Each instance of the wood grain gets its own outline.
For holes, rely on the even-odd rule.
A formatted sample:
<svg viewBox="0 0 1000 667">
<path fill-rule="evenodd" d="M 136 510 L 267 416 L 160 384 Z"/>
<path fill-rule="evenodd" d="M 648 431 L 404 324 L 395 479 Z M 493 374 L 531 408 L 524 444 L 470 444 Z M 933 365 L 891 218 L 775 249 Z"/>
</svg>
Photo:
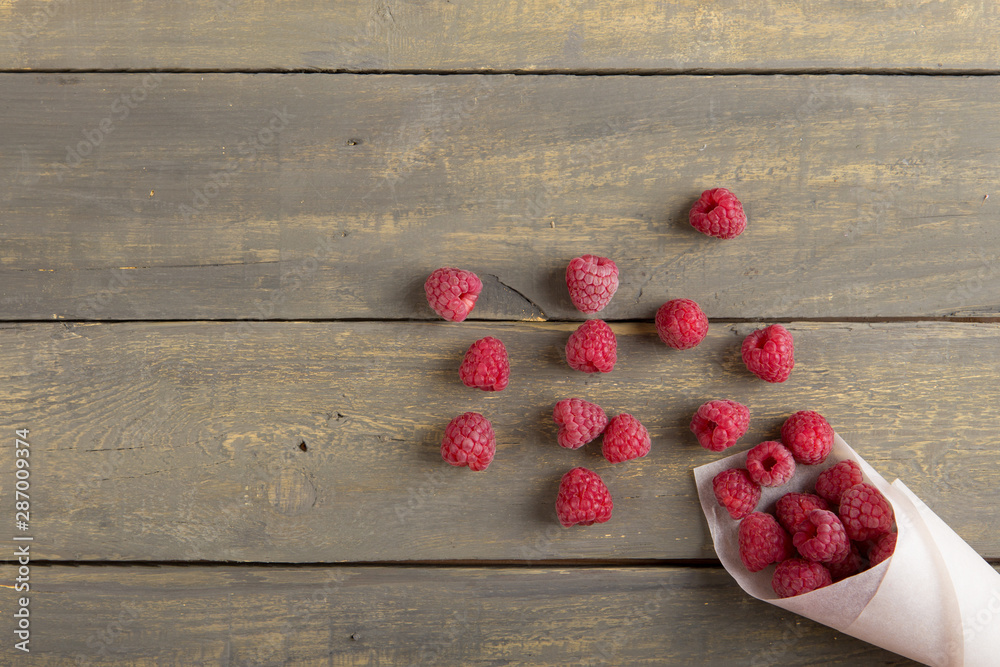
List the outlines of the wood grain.
<svg viewBox="0 0 1000 667">
<path fill-rule="evenodd" d="M 0 3 L 0 66 L 6 69 L 117 70 L 161 68 L 271 70 L 275 69 L 492 71 L 496 70 L 637 72 L 644 71 L 819 69 L 996 70 L 1000 48 L 993 37 L 1000 28 L 1000 17 L 992 3 L 883 1 L 876 4 L 840 0 L 818 5 L 768 0 L 751 4 L 730 0 L 686 0 L 668 3 L 638 0 L 610 5 L 589 0 L 531 0 L 511 4 L 407 2 L 360 0 L 326 3 L 311 0 L 288 0 L 276 6 L 237 0 L 182 0 L 165 5 L 129 0 L 101 6 L 64 1 L 20 0 Z"/>
<path fill-rule="evenodd" d="M 0 316 L 4 319 L 195 319 L 434 318 L 422 295 L 422 281 L 435 267 L 457 264 L 480 273 L 488 286 L 473 315 L 487 319 L 579 319 L 565 292 L 563 273 L 570 258 L 589 252 L 614 258 L 622 273 L 622 286 L 603 316 L 616 320 L 648 319 L 668 297 L 693 297 L 715 318 L 995 316 L 1000 310 L 1000 197 L 985 198 L 1000 175 L 1000 80 L 990 77 L 615 77 L 207 75 L 72 75 L 0 76 L 7 127 L 0 142 L 0 193 Z M 732 187 L 745 201 L 752 222 L 741 238 L 724 242 L 697 234 L 686 222 L 687 211 L 702 189 L 721 185 Z"/>
<path fill-rule="evenodd" d="M 350 562 L 422 560 L 713 559 L 714 553 L 695 494 L 692 467 L 718 458 L 699 447 L 687 428 L 692 414 L 704 400 L 730 397 L 751 407 L 752 426 L 740 449 L 777 436 L 783 418 L 799 409 L 816 409 L 827 416 L 837 431 L 889 480 L 900 478 L 983 556 L 1000 559 L 1000 519 L 995 510 L 1000 412 L 1000 324 L 918 323 L 877 324 L 789 323 L 796 342 L 796 367 L 787 383 L 772 386 L 747 373 L 739 357 L 740 342 L 756 324 L 714 324 L 702 345 L 682 353 L 663 347 L 650 324 L 617 324 L 620 360 L 613 373 L 596 377 L 568 369 L 561 354 L 572 323 L 257 323 L 244 332 L 237 323 L 7 324 L 0 331 L 0 408 L 10 428 L 31 428 L 35 557 L 59 560 Z M 596 443 L 575 452 L 557 447 L 550 410 L 557 400 L 574 395 L 594 400 L 612 414 L 631 412 L 648 426 L 655 444 L 643 460 L 613 466 L 603 459 Z M 560 476 L 578 464 L 602 474 L 616 503 L 612 521 L 588 528 L 562 529 L 552 509 Z M 484 474 L 450 467 L 439 458 L 440 438 L 449 419 L 470 409 L 487 415 L 498 433 L 497 457 Z M 468 344 L 487 334 L 502 338 L 512 358 L 512 381 L 496 395 L 465 388 L 456 372 Z M 0 470 L 13 470 L 11 448 L 1 449 Z M 0 496 L 12 493 L 13 476 L 1 475 Z"/>
<path fill-rule="evenodd" d="M 911 661 L 746 596 L 723 570 L 714 568 L 385 568 L 159 567 L 35 567 L 40 592 L 31 597 L 32 640 L 30 656 L 18 656 L 18 664 L 83 664 L 91 667 L 164 665 L 480 665 L 517 664 L 548 665 L 815 665 L 819 655 L 825 665 L 917 665 Z M 0 598 L 6 610 L 14 608 L 12 591 L 3 588 Z M 4 580 L 15 577 L 13 567 L 0 567 Z"/>
</svg>

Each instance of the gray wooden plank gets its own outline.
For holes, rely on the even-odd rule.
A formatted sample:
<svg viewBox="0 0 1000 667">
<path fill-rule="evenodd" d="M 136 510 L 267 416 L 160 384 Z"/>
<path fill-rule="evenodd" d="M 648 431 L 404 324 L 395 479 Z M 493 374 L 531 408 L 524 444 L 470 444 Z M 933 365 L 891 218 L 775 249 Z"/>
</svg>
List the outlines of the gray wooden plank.
<svg viewBox="0 0 1000 667">
<path fill-rule="evenodd" d="M 358 568 L 180 567 L 34 567 L 31 573 L 39 591 L 31 596 L 31 654 L 17 655 L 16 664 L 123 666 L 219 664 L 224 665 L 647 665 L 915 665 L 916 663 L 748 597 L 723 570 L 682 568 Z M 6 610 L 14 609 L 14 594 L 7 588 L 0 595 Z M 15 577 L 13 566 L 0 567 L 4 580 Z M 19 653 L 5 645 L 3 655 Z"/>
<path fill-rule="evenodd" d="M 740 400 L 752 410 L 751 428 L 739 449 L 776 437 L 786 415 L 801 409 L 820 410 L 843 437 L 889 480 L 899 477 L 983 556 L 1000 559 L 1000 516 L 995 512 L 1000 412 L 1000 324 L 920 323 L 877 324 L 790 323 L 796 342 L 796 368 L 784 385 L 765 384 L 743 369 L 738 346 L 754 324 L 713 324 L 704 343 L 682 354 L 661 345 L 651 324 L 616 324 L 621 359 L 612 373 L 598 377 L 570 370 L 561 356 L 572 323 L 257 323 L 244 332 L 237 323 L 8 324 L 0 328 L 0 407 L 7 429 L 30 428 L 34 548 L 39 559 L 74 560 L 345 562 L 427 560 L 712 559 L 714 552 L 695 493 L 691 468 L 719 457 L 700 448 L 687 428 L 699 404 L 716 397 Z M 556 401 L 574 395 L 595 401 L 612 414 L 629 411 L 646 424 L 653 438 L 652 452 L 642 460 L 613 465 L 602 459 L 598 442 L 575 452 L 558 447 L 550 412 Z M 611 522 L 566 530 L 556 522 L 554 501 L 560 476 L 578 464 L 597 470 L 610 488 L 616 505 Z M 448 467 L 439 456 L 440 438 L 449 419 L 470 409 L 488 416 L 498 435 L 498 453 L 487 472 Z M 492 395 L 465 387 L 456 372 L 468 344 L 487 334 L 503 339 L 513 362 L 509 388 Z M 13 450 L 0 448 L 0 470 L 13 471 Z M 11 496 L 15 476 L 0 473 L 0 495 Z"/>
<path fill-rule="evenodd" d="M 0 75 L 6 126 L 0 144 L 0 319 L 193 319 L 434 318 L 421 295 L 423 278 L 440 265 L 458 265 L 481 273 L 488 286 L 473 316 L 488 319 L 577 319 L 562 278 L 569 259 L 588 252 L 610 256 L 621 266 L 622 288 L 603 314 L 610 319 L 647 319 L 667 297 L 693 297 L 715 318 L 994 316 L 1000 311 L 1000 197 L 987 198 L 1000 174 L 995 155 L 1000 148 L 1000 80 L 993 77 L 615 77 L 208 75 Z M 729 185 L 745 200 L 751 222 L 743 236 L 729 242 L 702 236 L 686 225 L 686 212 L 703 188 Z"/>
<path fill-rule="evenodd" d="M 236 0 L 182 0 L 166 5 L 130 0 L 107 5 L 22 0 L 0 6 L 0 67 L 22 69 L 118 69 L 155 68 L 230 69 L 443 70 L 448 71 L 539 70 L 664 71 L 700 69 L 867 68 L 996 70 L 1000 51 L 993 36 L 1000 27 L 1000 18 L 993 4 L 958 1 L 858 3 L 840 0 L 817 6 L 771 0 L 750 5 L 733 0 L 662 2 L 638 0 L 610 5 L 592 1 L 534 0 L 512 4 L 391 3 L 385 0 L 349 0 L 335 3 L 295 0 L 273 6 Z"/>
</svg>

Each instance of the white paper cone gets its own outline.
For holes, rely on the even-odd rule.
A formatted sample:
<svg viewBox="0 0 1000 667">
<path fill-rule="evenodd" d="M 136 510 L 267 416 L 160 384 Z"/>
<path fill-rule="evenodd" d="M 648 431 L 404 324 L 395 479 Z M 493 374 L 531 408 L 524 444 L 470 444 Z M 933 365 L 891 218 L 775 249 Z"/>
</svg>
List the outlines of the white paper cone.
<svg viewBox="0 0 1000 667">
<path fill-rule="evenodd" d="M 777 499 L 789 492 L 813 492 L 818 473 L 839 461 L 850 458 L 859 464 L 867 480 L 879 489 L 892 504 L 899 535 L 894 555 L 875 567 L 827 587 L 794 598 L 779 599 L 771 587 L 774 565 L 756 573 L 748 572 L 739 557 L 738 524 L 715 499 L 711 482 L 717 473 L 732 467 L 745 467 L 746 451 L 694 469 L 700 499 L 720 562 L 746 592 L 753 596 L 878 646 L 932 666 L 994 667 L 1000 664 L 1000 575 L 897 479 L 891 486 L 837 435 L 828 461 L 819 466 L 798 466 L 794 478 L 785 486 L 764 489 L 758 510 L 772 512 Z"/>
</svg>

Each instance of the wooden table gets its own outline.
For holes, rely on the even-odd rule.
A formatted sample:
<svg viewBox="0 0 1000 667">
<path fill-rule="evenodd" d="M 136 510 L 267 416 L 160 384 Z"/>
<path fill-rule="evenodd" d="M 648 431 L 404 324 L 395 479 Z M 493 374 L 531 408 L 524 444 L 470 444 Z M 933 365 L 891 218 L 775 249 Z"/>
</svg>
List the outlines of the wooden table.
<svg viewBox="0 0 1000 667">
<path fill-rule="evenodd" d="M 215 0 L 97 3 L 22 1 L 0 2 L 0 414 L 4 414 L 0 488 L 6 510 L 0 663 L 16 665 L 503 665 L 507 664 L 900 665 L 911 662 L 748 597 L 719 566 L 696 499 L 691 468 L 718 457 L 699 448 L 686 426 L 702 401 L 725 397 L 747 403 L 754 417 L 740 448 L 775 437 L 784 417 L 799 409 L 816 409 L 888 479 L 901 478 L 985 558 L 1000 563 L 1000 516 L 997 512 L 1000 336 L 1000 79 L 1000 16 L 992 3 L 716 2 L 339 2 Z M 562 277 L 568 260 L 585 252 L 612 257 L 621 269 L 622 287 L 603 314 L 619 337 L 620 362 L 598 378 L 568 369 L 561 348 L 582 317 L 570 304 Z M 556 447 L 550 410 L 557 399 L 577 395 L 640 418 L 651 430 L 654 449 L 642 460 L 611 466 L 593 445 L 574 452 Z M 616 500 L 612 521 L 588 528 L 561 529 L 552 510 L 559 477 L 578 464 L 604 475 Z M 445 424 L 466 409 L 486 413 L 498 431 L 498 456 L 485 474 L 446 466 L 437 452 Z M 788 383 L 770 386 L 747 373 L 738 356 L 743 335 L 770 321 L 784 323 L 795 335 L 797 365 Z M 453 265 L 478 272 L 486 285 L 472 318 L 458 325 L 435 318 L 421 292 L 430 270 Z M 746 203 L 751 224 L 736 241 L 705 238 L 686 225 L 686 212 L 703 188 L 730 186 Z M 473 339 L 500 336 L 512 356 L 511 386 L 494 396 L 462 387 L 456 368 Z M 707 340 L 679 353 L 659 344 L 651 319 L 660 304 L 676 296 L 696 299 L 712 319 Z M 15 429 L 30 429 L 30 528 L 14 528 Z M 17 547 L 30 544 L 30 655 L 15 649 Z"/>
</svg>

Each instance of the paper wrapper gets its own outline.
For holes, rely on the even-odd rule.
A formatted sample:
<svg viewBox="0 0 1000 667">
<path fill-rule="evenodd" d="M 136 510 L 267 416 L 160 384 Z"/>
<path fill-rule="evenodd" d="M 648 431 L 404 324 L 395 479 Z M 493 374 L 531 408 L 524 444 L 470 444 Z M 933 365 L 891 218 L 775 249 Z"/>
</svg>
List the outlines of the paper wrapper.
<svg viewBox="0 0 1000 667">
<path fill-rule="evenodd" d="M 748 572 L 739 558 L 738 523 L 716 501 L 711 482 L 717 473 L 732 467 L 745 467 L 746 451 L 694 469 L 700 501 L 711 531 L 715 549 L 724 567 L 750 595 L 891 651 L 932 666 L 991 666 L 1000 665 L 1000 575 L 899 480 L 889 484 L 837 435 L 828 461 L 819 466 L 798 466 L 792 481 L 778 488 L 765 488 L 757 510 L 772 512 L 777 499 L 789 492 L 813 492 L 818 473 L 839 461 L 850 458 L 859 464 L 867 480 L 881 491 L 893 506 L 898 533 L 894 555 L 875 567 L 827 587 L 792 598 L 779 599 L 770 586 L 774 565 L 756 573 Z"/>
</svg>

